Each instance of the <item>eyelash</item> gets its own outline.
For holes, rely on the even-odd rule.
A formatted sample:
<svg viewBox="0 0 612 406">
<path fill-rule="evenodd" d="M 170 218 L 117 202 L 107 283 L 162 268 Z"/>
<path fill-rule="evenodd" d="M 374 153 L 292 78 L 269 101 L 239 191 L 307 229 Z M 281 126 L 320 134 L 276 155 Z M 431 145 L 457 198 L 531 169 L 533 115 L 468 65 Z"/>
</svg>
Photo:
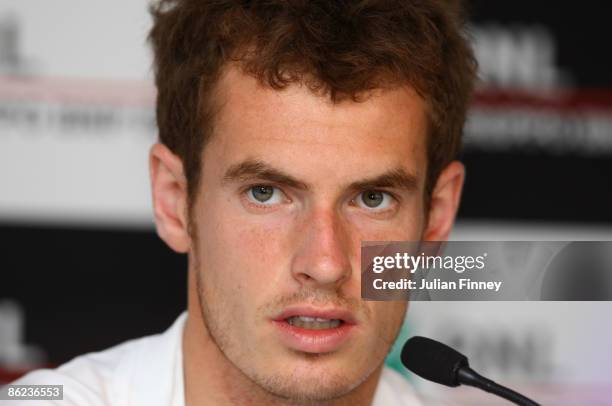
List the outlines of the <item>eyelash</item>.
<svg viewBox="0 0 612 406">
<path fill-rule="evenodd" d="M 288 196 L 281 188 L 271 184 L 260 183 L 256 183 L 245 187 L 241 192 L 241 196 L 246 200 L 247 204 L 256 208 L 265 210 L 272 209 L 275 205 L 268 205 L 256 202 L 248 196 L 253 188 L 260 187 L 269 187 L 274 189 L 283 195 L 283 198 L 290 202 L 291 201 Z"/>
<path fill-rule="evenodd" d="M 377 189 L 368 189 L 360 192 L 351 200 L 351 203 L 360 208 L 363 208 L 367 211 L 372 214 L 383 214 L 393 210 L 395 206 L 399 201 L 399 200 L 395 194 L 385 190 Z M 388 196 L 388 198 L 392 200 L 390 207 L 382 209 L 372 208 L 370 210 L 366 209 L 358 202 L 358 199 L 361 199 L 364 193 L 369 193 L 367 192 L 372 192 L 381 193 Z"/>
</svg>

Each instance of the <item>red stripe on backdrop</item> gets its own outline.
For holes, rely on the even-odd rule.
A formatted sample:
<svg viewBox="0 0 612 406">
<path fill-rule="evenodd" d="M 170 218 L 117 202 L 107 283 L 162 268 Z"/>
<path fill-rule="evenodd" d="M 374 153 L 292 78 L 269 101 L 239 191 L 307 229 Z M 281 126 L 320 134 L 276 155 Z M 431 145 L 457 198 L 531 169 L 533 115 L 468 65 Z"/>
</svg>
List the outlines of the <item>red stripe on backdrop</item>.
<svg viewBox="0 0 612 406">
<path fill-rule="evenodd" d="M 563 90 L 557 89 L 548 91 L 515 89 L 515 90 L 480 89 L 475 92 L 473 103 L 474 107 L 493 107 L 502 109 L 507 108 L 527 108 L 535 110 L 552 110 L 571 113 L 586 111 L 597 111 L 606 112 L 612 115 L 612 89 L 569 89 Z"/>
<path fill-rule="evenodd" d="M 12 100 L 62 102 L 72 102 L 90 104 L 100 103 L 120 106 L 153 107 L 156 91 L 152 83 L 145 80 L 55 77 L 37 76 L 16 76 L 0 75 L 0 100 Z M 505 89 L 481 88 L 475 92 L 473 101 L 474 107 L 482 107 L 550 109 L 572 112 L 587 110 L 604 110 L 612 113 L 612 89 L 596 88 L 542 90 L 538 89 Z"/>
<path fill-rule="evenodd" d="M 153 84 L 143 80 L 86 79 L 88 78 L 7 76 L 0 75 L 0 101 L 24 101 L 29 102 L 33 101 L 57 103 L 74 103 L 92 105 L 101 104 L 122 107 L 142 107 L 153 108 L 156 92 Z"/>
</svg>

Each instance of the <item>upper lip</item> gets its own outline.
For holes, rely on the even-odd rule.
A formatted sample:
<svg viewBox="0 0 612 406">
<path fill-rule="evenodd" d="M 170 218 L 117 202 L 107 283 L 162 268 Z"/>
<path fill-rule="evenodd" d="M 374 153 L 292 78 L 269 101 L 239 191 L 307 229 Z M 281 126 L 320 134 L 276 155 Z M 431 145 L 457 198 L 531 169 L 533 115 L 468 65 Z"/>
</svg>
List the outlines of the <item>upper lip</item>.
<svg viewBox="0 0 612 406">
<path fill-rule="evenodd" d="M 338 319 L 348 324 L 356 324 L 357 321 L 355 317 L 350 311 L 339 308 L 320 308 L 309 306 L 292 306 L 286 308 L 273 319 L 276 321 L 281 321 L 296 316 L 317 317 L 331 320 L 332 319 Z"/>
</svg>

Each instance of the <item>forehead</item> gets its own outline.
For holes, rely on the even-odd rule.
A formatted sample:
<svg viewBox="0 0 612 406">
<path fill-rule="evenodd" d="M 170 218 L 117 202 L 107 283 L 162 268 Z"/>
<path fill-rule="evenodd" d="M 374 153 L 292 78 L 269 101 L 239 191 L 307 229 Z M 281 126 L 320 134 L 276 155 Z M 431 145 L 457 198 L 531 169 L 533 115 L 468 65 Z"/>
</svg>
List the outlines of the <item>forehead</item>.
<svg viewBox="0 0 612 406">
<path fill-rule="evenodd" d="M 322 165 L 330 169 L 355 170 L 359 167 L 372 171 L 382 171 L 391 167 L 403 167 L 418 176 L 423 172 L 426 164 L 425 150 L 428 125 L 426 103 L 412 88 L 408 87 L 373 91 L 357 103 L 349 99 L 334 104 L 329 97 L 315 94 L 304 85 L 293 84 L 279 91 L 263 85 L 253 77 L 243 74 L 238 68 L 230 67 L 223 74 L 217 85 L 216 97 L 219 107 L 215 120 L 214 135 L 206 149 L 213 149 L 213 159 L 227 161 L 230 165 L 241 159 L 267 159 L 286 167 Z"/>
</svg>

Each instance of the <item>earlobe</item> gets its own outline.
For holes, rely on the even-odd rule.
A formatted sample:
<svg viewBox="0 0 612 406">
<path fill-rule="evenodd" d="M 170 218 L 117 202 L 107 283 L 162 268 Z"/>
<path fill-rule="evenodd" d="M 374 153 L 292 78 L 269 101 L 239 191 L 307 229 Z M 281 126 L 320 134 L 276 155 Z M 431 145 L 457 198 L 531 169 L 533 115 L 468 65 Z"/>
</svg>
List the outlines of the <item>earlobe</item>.
<svg viewBox="0 0 612 406">
<path fill-rule="evenodd" d="M 182 161 L 163 144 L 157 143 L 151 147 L 149 158 L 149 165 L 151 182 L 154 216 L 157 232 L 161 239 L 166 242 L 171 249 L 180 253 L 184 253 L 188 251 L 191 243 L 188 231 L 187 212 L 187 188 L 186 179 L 184 175 Z"/>
<path fill-rule="evenodd" d="M 430 206 L 427 226 L 423 238 L 429 241 L 443 241 L 448 239 L 452 228 L 459 205 L 463 185 L 465 176 L 465 169 L 463 164 L 458 161 L 453 161 L 442 171 L 437 180 L 431 196 Z"/>
</svg>

